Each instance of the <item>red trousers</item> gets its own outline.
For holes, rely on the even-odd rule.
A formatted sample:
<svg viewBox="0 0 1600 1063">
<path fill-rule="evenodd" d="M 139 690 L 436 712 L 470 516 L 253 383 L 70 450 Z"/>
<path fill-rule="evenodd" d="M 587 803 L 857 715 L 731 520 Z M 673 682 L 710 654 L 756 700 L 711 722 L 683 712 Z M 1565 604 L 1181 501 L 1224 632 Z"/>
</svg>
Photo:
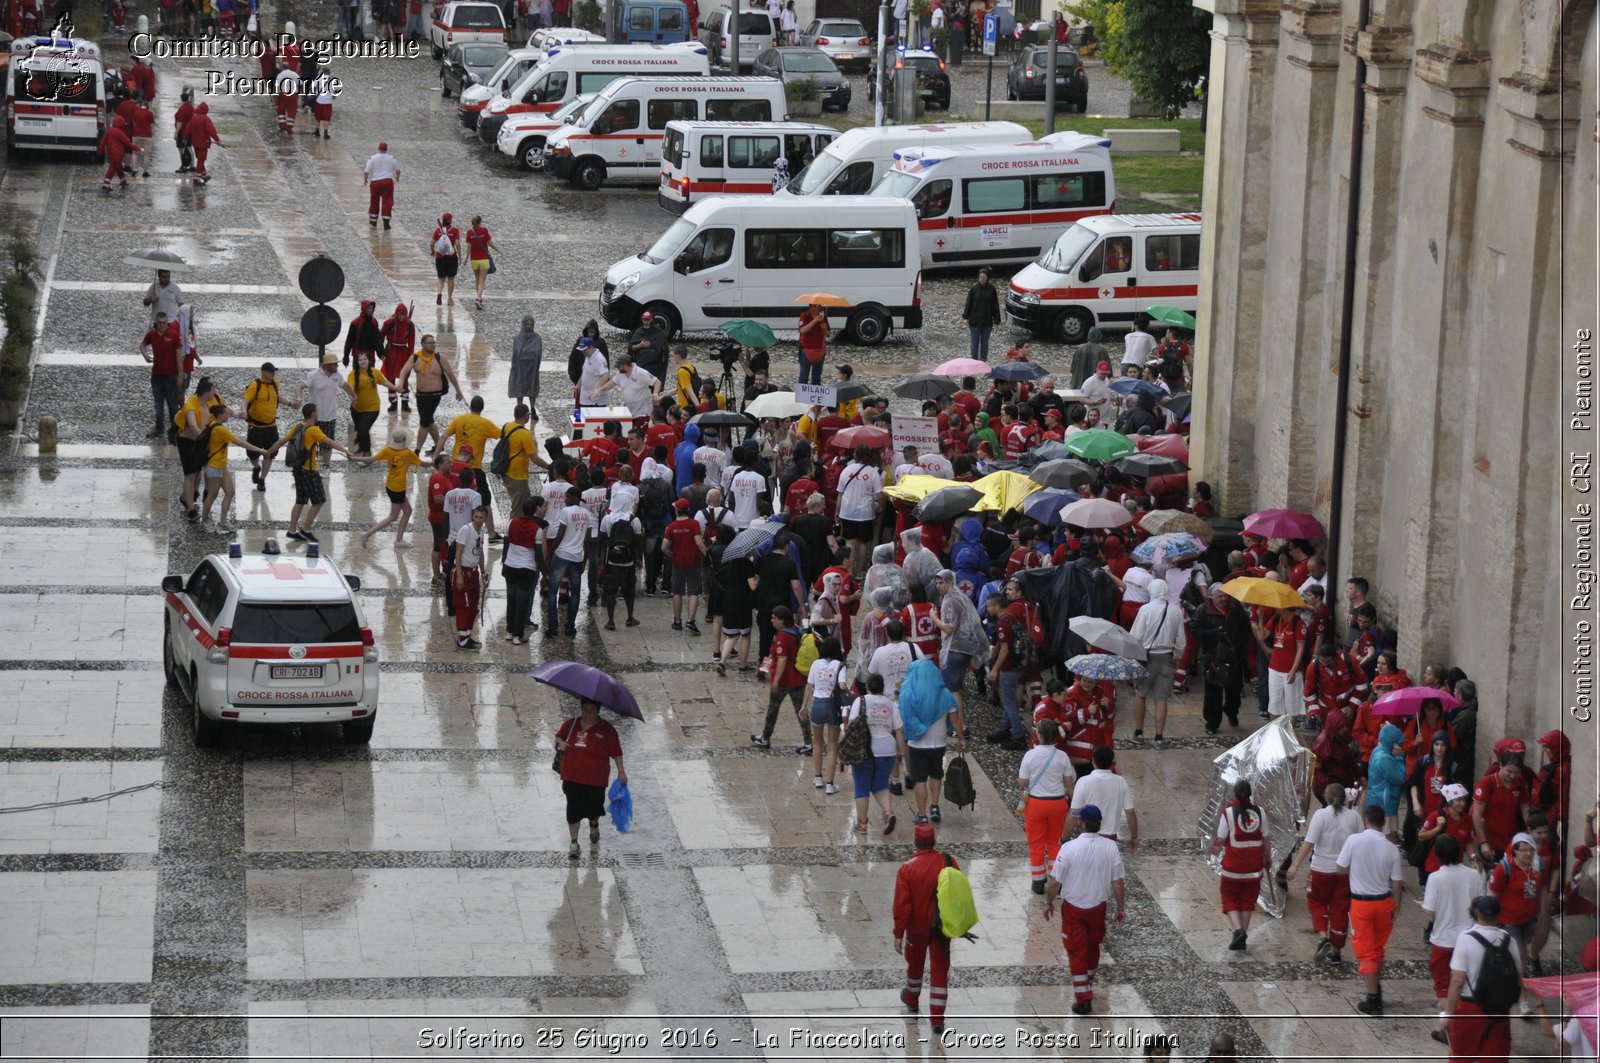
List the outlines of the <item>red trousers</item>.
<svg viewBox="0 0 1600 1063">
<path fill-rule="evenodd" d="M 906 992 L 912 1004 L 920 998 L 925 962 L 928 968 L 929 982 L 929 1016 L 933 1026 L 944 1026 L 950 966 L 950 943 L 941 936 L 930 942 L 930 935 L 917 935 L 907 934 L 902 945 L 907 969 Z"/>
<path fill-rule="evenodd" d="M 386 221 L 391 218 L 394 200 L 394 179 L 379 179 L 370 182 L 369 203 L 369 220 L 375 223 L 380 214 Z"/>
<path fill-rule="evenodd" d="M 107 158 L 108 166 L 103 180 L 107 185 L 114 179 L 122 179 L 124 156 L 121 152 L 115 153 L 107 152 Z"/>
<path fill-rule="evenodd" d="M 1453 947 L 1442 947 L 1430 943 L 1429 967 L 1436 998 L 1443 1000 L 1447 998 L 1451 975 L 1450 963 L 1453 952 Z"/>
<path fill-rule="evenodd" d="M 278 93 L 274 97 L 274 102 L 280 129 L 292 130 L 298 113 L 299 95 Z"/>
<path fill-rule="evenodd" d="M 1342 949 L 1346 940 L 1349 922 L 1350 902 L 1347 876 L 1314 870 L 1310 872 L 1306 892 L 1306 900 L 1313 930 L 1326 937 L 1334 949 Z"/>
<path fill-rule="evenodd" d="M 206 176 L 206 160 L 209 150 L 209 143 L 196 142 L 192 146 L 194 157 L 194 172 L 200 176 Z"/>
<path fill-rule="evenodd" d="M 1452 1063 L 1489 1063 L 1493 1061 L 1503 1061 L 1509 1058 L 1511 1046 L 1510 1021 L 1508 1016 L 1487 1016 L 1471 1001 L 1461 1000 L 1448 1028 Z"/>
<path fill-rule="evenodd" d="M 1079 908 L 1063 901 L 1061 909 L 1062 940 L 1068 958 L 1075 1001 L 1082 1002 L 1092 1000 L 1092 981 L 1099 963 L 1100 947 L 1106 933 L 1106 905 L 1103 903 L 1093 908 Z"/>
<path fill-rule="evenodd" d="M 1250 878 L 1220 878 L 1220 892 L 1221 906 L 1224 913 L 1237 911 L 1250 912 L 1256 911 L 1262 878 L 1258 875 Z"/>
<path fill-rule="evenodd" d="M 384 375 L 391 381 L 398 379 L 410 355 L 409 351 L 386 346 L 382 356 L 381 368 Z M 410 396 L 409 377 L 401 390 L 406 396 Z"/>
<path fill-rule="evenodd" d="M 480 577 L 477 569 L 457 568 L 453 572 L 460 577 L 460 583 L 454 588 L 458 641 L 465 641 L 474 627 L 479 609 L 481 588 Z"/>
</svg>

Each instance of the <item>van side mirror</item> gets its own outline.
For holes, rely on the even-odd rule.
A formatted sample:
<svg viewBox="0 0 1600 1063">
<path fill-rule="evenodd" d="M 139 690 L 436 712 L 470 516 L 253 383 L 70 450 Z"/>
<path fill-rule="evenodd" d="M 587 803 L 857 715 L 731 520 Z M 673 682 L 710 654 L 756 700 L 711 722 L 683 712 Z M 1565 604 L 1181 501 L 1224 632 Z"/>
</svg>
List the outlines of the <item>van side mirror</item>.
<svg viewBox="0 0 1600 1063">
<path fill-rule="evenodd" d="M 1086 263 L 1079 269 L 1079 279 L 1083 282 L 1088 282 L 1094 279 L 1090 269 L 1090 265 Z"/>
<path fill-rule="evenodd" d="M 352 592 L 361 590 L 361 581 L 359 577 L 351 576 L 346 576 L 345 581 Z"/>
<path fill-rule="evenodd" d="M 687 275 L 689 271 L 689 264 L 687 256 L 681 254 L 675 258 L 673 265 L 674 271 L 679 274 Z"/>
<path fill-rule="evenodd" d="M 182 576 L 178 575 L 166 575 L 161 582 L 161 589 L 163 593 L 181 593 L 183 590 L 184 580 Z"/>
</svg>

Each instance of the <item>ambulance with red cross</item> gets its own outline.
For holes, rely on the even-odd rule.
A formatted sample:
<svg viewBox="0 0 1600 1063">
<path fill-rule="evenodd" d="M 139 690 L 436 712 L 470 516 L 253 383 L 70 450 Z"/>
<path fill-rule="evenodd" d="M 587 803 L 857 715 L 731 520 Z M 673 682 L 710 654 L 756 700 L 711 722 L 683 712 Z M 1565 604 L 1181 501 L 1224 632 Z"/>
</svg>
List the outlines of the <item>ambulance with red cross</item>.
<svg viewBox="0 0 1600 1063">
<path fill-rule="evenodd" d="M 1048 334 L 1062 343 L 1084 343 L 1090 328 L 1129 329 L 1136 314 L 1155 304 L 1195 312 L 1198 305 L 1201 217 L 1198 213 L 1111 215 L 1083 219 L 1070 228 L 1033 263 L 1011 276 L 1005 306 L 1013 322 L 1038 334 Z"/>
<path fill-rule="evenodd" d="M 1068 227 L 1081 219 L 1113 212 L 1116 189 L 1107 139 L 1066 131 L 1040 141 L 907 147 L 894 151 L 894 165 L 878 180 L 871 195 L 911 200 L 916 208 L 922 237 L 923 268 L 1033 261 Z"/>
<path fill-rule="evenodd" d="M 187 576 L 169 575 L 161 582 L 165 600 L 163 654 L 166 676 L 190 709 L 194 741 L 201 747 L 215 746 L 234 724 L 253 723 L 282 724 L 340 723 L 346 742 L 365 745 L 374 731 L 379 685 L 377 648 L 358 599 L 359 579 L 344 575 L 310 543 L 305 556 L 284 555 L 270 539 L 261 554 L 243 554 L 235 542 L 227 555 L 209 555 Z"/>
<path fill-rule="evenodd" d="M 99 48 L 93 41 L 77 38 L 25 37 L 10 41 L 5 69 L 5 137 L 8 151 L 33 150 L 95 154 L 108 123 L 105 72 Z"/>
</svg>

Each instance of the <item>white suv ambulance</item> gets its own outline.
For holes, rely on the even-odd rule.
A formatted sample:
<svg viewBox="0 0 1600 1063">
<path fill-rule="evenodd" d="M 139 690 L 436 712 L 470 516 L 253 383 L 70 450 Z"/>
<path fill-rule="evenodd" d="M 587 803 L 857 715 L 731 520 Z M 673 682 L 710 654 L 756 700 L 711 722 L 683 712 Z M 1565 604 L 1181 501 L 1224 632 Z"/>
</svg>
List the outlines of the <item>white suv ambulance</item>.
<svg viewBox="0 0 1600 1063">
<path fill-rule="evenodd" d="M 339 722 L 347 742 L 365 744 L 373 733 L 378 697 L 378 653 L 357 598 L 359 579 L 344 576 L 311 545 L 306 556 L 285 555 L 269 540 L 264 553 L 243 555 L 234 543 L 228 556 L 208 555 L 187 578 L 171 574 L 161 581 L 165 599 L 163 652 L 166 675 L 192 707 L 194 742 L 203 747 L 218 744 L 231 723 L 293 724 Z"/>
</svg>

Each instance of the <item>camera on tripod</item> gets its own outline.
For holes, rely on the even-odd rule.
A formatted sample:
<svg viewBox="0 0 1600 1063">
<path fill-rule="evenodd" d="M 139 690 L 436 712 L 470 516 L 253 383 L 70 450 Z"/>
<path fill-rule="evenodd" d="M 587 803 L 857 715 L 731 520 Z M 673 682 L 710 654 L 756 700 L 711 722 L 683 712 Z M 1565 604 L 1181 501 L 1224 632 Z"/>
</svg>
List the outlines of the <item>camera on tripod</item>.
<svg viewBox="0 0 1600 1063">
<path fill-rule="evenodd" d="M 742 352 L 741 345 L 731 342 L 724 342 L 719 345 L 718 352 L 718 357 L 725 373 L 730 373 L 737 364 Z"/>
</svg>

